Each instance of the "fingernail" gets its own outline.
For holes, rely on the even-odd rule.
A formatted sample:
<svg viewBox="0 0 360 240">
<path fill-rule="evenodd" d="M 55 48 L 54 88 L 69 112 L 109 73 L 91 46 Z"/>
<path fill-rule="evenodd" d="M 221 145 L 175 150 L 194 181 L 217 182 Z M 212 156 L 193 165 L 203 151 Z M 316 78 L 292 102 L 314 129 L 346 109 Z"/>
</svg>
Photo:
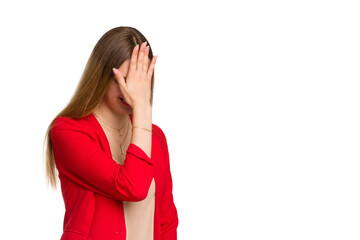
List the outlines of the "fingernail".
<svg viewBox="0 0 360 240">
<path fill-rule="evenodd" d="M 118 75 L 119 74 L 119 70 L 115 68 L 111 69 L 113 70 L 114 75 Z"/>
<path fill-rule="evenodd" d="M 139 44 L 137 44 L 135 48 L 136 51 L 140 50 L 139 49 Z"/>
</svg>

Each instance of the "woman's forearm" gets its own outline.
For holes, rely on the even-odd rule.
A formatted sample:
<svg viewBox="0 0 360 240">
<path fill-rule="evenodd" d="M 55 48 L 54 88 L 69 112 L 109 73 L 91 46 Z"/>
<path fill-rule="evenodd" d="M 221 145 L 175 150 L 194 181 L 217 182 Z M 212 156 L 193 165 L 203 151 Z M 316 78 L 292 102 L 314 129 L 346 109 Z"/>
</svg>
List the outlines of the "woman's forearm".
<svg viewBox="0 0 360 240">
<path fill-rule="evenodd" d="M 151 105 L 136 105 L 133 109 L 133 125 L 131 142 L 139 147 L 147 154 L 150 159 L 151 157 L 152 134 L 152 133 L 146 130 L 142 129 L 143 127 L 152 131 L 152 109 Z"/>
</svg>

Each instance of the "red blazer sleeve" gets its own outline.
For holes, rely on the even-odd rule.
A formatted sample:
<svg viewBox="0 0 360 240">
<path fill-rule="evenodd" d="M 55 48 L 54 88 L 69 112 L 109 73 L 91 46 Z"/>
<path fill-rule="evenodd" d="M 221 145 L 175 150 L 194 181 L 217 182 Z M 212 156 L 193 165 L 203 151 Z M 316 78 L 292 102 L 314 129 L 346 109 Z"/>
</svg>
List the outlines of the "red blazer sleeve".
<svg viewBox="0 0 360 240">
<path fill-rule="evenodd" d="M 165 140 L 165 146 L 164 151 L 165 157 L 165 161 L 167 164 L 166 180 L 165 187 L 165 191 L 163 200 L 161 204 L 160 213 L 161 236 L 161 240 L 177 240 L 178 216 L 177 209 L 174 203 L 172 191 L 173 189 L 172 177 L 170 169 L 169 153 L 168 148 L 167 141 L 164 133 L 160 130 Z"/>
<path fill-rule="evenodd" d="M 99 144 L 95 142 L 84 130 L 77 129 L 70 124 L 66 124 L 65 127 L 54 126 L 50 133 L 52 142 L 56 165 L 59 172 L 73 181 L 90 190 L 114 199 L 125 201 L 140 201 L 146 198 L 154 173 L 154 159 L 149 158 L 147 154 L 139 147 L 131 142 L 126 152 L 126 156 L 123 166 L 117 163 L 103 151 Z"/>
</svg>

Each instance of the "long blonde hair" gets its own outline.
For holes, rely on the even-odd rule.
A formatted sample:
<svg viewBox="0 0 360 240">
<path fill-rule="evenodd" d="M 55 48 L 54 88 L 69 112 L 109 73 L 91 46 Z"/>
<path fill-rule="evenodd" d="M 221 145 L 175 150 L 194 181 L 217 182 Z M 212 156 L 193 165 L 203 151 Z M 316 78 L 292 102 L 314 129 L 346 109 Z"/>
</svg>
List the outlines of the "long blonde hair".
<svg viewBox="0 0 360 240">
<path fill-rule="evenodd" d="M 152 48 L 146 38 L 136 29 L 132 27 L 125 27 L 123 26 L 114 28 L 105 33 L 99 40 L 95 46 L 88 60 L 75 92 L 67 106 L 52 120 L 47 129 L 44 141 L 44 148 L 46 141 L 45 162 L 45 170 L 47 184 L 50 184 L 53 189 L 57 189 L 57 177 L 58 171 L 56 168 L 55 161 L 50 133 L 51 128 L 54 122 L 57 117 L 68 117 L 74 119 L 80 119 L 92 113 L 101 101 L 106 93 L 114 76 L 112 71 L 112 67 L 119 68 L 126 60 L 131 58 L 132 50 L 136 45 L 146 41 L 150 47 L 149 54 L 150 61 L 153 57 Z M 150 103 L 153 104 L 154 72 L 151 82 L 151 94 Z"/>
</svg>

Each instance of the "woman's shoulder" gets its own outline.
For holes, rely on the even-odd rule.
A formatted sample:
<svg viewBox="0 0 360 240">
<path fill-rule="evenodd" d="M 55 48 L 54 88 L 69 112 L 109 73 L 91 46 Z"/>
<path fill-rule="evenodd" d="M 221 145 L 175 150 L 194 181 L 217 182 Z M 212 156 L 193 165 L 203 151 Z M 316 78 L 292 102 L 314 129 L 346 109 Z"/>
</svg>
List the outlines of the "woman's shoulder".
<svg viewBox="0 0 360 240">
<path fill-rule="evenodd" d="M 83 131 L 93 130 L 95 126 L 94 123 L 91 122 L 90 115 L 79 119 L 76 119 L 68 117 L 63 116 L 61 117 L 56 117 L 53 122 L 51 129 L 70 129 L 74 130 Z"/>
</svg>

